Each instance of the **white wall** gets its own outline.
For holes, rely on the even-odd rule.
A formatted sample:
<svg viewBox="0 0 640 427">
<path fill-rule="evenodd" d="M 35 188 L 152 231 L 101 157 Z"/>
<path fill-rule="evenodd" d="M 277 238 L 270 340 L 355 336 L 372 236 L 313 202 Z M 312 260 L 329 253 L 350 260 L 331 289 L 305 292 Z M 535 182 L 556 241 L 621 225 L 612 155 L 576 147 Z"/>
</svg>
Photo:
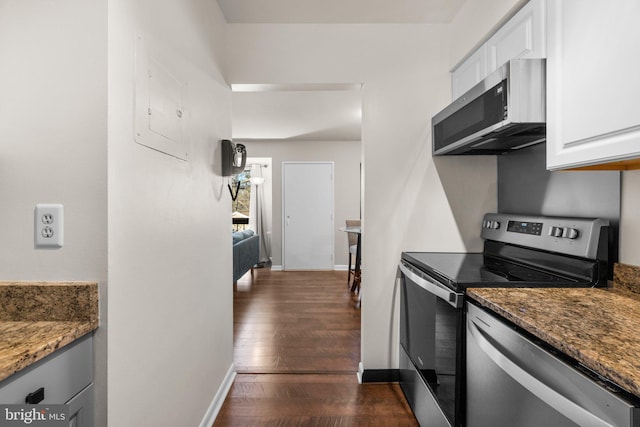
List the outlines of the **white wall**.
<svg viewBox="0 0 640 427">
<path fill-rule="evenodd" d="M 219 169 L 219 139 L 231 137 L 231 93 L 221 74 L 226 25 L 216 3 L 208 0 L 142 1 L 109 0 L 109 136 L 108 141 L 109 211 L 109 360 L 109 426 L 198 426 L 232 365 L 233 338 L 232 301 L 231 205 L 224 179 L 213 171 Z M 183 161 L 134 143 L 134 44 L 137 33 L 160 50 L 162 66 L 187 85 L 188 106 L 183 115 L 189 160 Z"/>
<path fill-rule="evenodd" d="M 345 219 L 358 219 L 360 215 L 360 161 L 361 145 L 360 141 L 241 141 L 247 148 L 248 152 L 251 156 L 272 157 L 272 219 L 272 262 L 274 266 L 282 266 L 282 161 L 334 161 L 334 220 L 336 227 L 334 238 L 335 246 L 334 250 L 335 258 L 335 264 L 339 266 L 347 266 L 348 262 L 347 239 L 346 233 L 339 231 L 337 227 L 345 226 Z"/>
<path fill-rule="evenodd" d="M 364 189 L 363 282 L 362 307 L 362 358 L 365 369 L 397 367 L 397 311 L 394 304 L 394 277 L 401 252 L 405 250 L 438 250 L 461 251 L 479 248 L 480 240 L 460 233 L 459 226 L 466 230 L 467 224 L 456 224 L 450 205 L 459 205 L 467 196 L 480 203 L 464 207 L 463 221 L 479 223 L 483 211 L 496 209 L 496 175 L 494 159 L 478 158 L 471 163 L 463 159 L 452 159 L 436 165 L 431 157 L 430 118 L 450 100 L 449 59 L 449 26 L 438 25 L 252 25 L 229 24 L 228 82 L 236 83 L 363 83 L 363 141 Z M 464 185 L 453 193 L 446 193 L 454 180 Z M 473 172 L 462 168 L 461 164 L 474 164 Z"/>
<path fill-rule="evenodd" d="M 95 382 L 99 425 L 106 425 L 106 318 L 105 311 L 107 271 L 107 71 L 106 17 L 107 4 L 106 0 L 62 0 L 54 2 L 42 0 L 1 0 L 0 5 L 0 136 L 0 272 L 0 280 L 82 280 L 99 282 L 101 295 L 101 326 L 95 336 Z M 64 209 L 65 246 L 56 250 L 34 250 L 34 205 L 44 203 L 63 203 Z"/>
</svg>

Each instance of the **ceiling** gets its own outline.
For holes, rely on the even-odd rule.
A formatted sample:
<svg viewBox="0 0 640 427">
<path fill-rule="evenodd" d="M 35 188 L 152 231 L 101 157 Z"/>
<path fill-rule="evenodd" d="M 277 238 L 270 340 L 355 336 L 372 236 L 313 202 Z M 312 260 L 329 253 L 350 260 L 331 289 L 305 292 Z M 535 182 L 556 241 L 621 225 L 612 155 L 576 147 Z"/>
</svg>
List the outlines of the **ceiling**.
<svg viewBox="0 0 640 427">
<path fill-rule="evenodd" d="M 329 24 L 344 23 L 437 23 L 450 22 L 465 0 L 217 0 L 228 23 L 325 23 Z"/>
<path fill-rule="evenodd" d="M 334 141 L 361 140 L 361 94 L 359 85 L 318 85 L 233 85 L 233 138 L 239 140 L 271 140 Z M 450 22 L 466 0 L 217 0 L 228 23 L 317 24 L 346 24 L 435 23 Z"/>
<path fill-rule="evenodd" d="M 233 140 L 280 140 L 303 141 L 349 141 L 361 139 L 361 98 L 360 85 L 331 85 L 316 84 L 312 85 L 232 85 L 233 95 L 232 99 L 233 109 Z"/>
</svg>

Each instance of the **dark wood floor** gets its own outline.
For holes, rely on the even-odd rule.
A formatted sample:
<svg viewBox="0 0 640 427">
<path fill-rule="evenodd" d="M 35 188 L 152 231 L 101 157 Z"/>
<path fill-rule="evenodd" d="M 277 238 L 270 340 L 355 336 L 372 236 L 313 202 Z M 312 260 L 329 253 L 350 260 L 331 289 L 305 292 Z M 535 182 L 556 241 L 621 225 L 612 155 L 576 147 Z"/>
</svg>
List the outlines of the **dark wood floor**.
<svg viewBox="0 0 640 427">
<path fill-rule="evenodd" d="M 256 269 L 253 281 L 248 275 L 239 280 L 234 295 L 234 361 L 238 374 L 214 425 L 221 426 L 412 426 L 418 425 L 397 384 L 358 384 L 356 374 L 360 357 L 360 311 L 355 306 L 355 298 L 347 291 L 346 272 L 272 272 L 268 269 Z"/>
</svg>

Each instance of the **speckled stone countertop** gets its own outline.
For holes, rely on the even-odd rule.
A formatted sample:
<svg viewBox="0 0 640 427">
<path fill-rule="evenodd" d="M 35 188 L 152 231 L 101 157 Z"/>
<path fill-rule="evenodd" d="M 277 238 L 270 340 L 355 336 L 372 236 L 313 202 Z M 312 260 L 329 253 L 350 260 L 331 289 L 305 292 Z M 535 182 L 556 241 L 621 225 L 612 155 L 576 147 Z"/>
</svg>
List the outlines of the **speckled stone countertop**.
<svg viewBox="0 0 640 427">
<path fill-rule="evenodd" d="M 0 282 L 0 381 L 4 379 L 92 331 L 96 329 L 99 323 L 98 294 L 98 283 L 84 282 Z"/>
<path fill-rule="evenodd" d="M 614 280 L 613 287 L 616 289 L 622 289 L 640 295 L 640 267 L 618 263 L 614 265 Z"/>
<path fill-rule="evenodd" d="M 634 292 L 640 289 L 640 274 L 631 274 L 629 269 L 640 271 L 638 267 L 615 265 L 614 287 L 605 289 L 582 288 L 565 288 L 555 289 L 501 288 L 467 289 L 467 296 L 522 328 L 615 383 L 623 389 L 640 397 L 640 333 L 637 328 L 640 323 L 640 294 Z M 622 269 L 626 278 L 634 276 L 637 280 L 627 280 L 624 286 L 618 283 L 617 277 Z"/>
</svg>

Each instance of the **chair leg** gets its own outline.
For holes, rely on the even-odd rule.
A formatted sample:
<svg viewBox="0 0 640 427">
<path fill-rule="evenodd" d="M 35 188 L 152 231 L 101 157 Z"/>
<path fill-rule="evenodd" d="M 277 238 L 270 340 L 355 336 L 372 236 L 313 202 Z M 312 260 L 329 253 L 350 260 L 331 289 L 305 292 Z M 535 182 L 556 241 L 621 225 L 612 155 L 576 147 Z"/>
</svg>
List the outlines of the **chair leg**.
<svg viewBox="0 0 640 427">
<path fill-rule="evenodd" d="M 348 289 L 350 287 L 351 273 L 351 254 L 349 251 L 348 257 L 349 261 L 347 273 L 347 285 Z"/>
</svg>

